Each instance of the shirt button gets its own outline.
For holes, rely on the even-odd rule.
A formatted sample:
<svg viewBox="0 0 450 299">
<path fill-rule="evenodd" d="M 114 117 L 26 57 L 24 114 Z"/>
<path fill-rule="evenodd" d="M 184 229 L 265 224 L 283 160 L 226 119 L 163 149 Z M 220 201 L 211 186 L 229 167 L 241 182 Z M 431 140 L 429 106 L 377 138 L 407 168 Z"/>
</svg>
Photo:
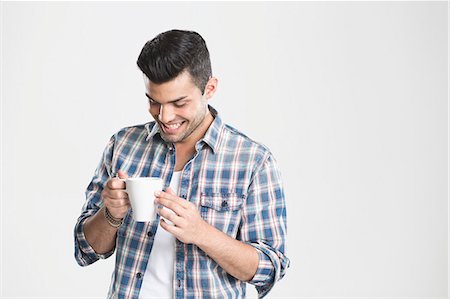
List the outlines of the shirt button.
<svg viewBox="0 0 450 299">
<path fill-rule="evenodd" d="M 224 200 L 224 202 L 223 200 L 221 206 L 224 208 L 228 207 L 228 203 Z"/>
<path fill-rule="evenodd" d="M 187 196 L 184 194 L 180 196 L 184 199 L 186 199 Z"/>
<path fill-rule="evenodd" d="M 147 235 L 149 236 L 147 237 L 152 237 L 153 235 L 154 234 L 150 231 L 148 231 Z"/>
<path fill-rule="evenodd" d="M 142 273 L 140 272 L 139 271 L 136 275 L 136 276 L 139 280 L 142 276 Z"/>
</svg>

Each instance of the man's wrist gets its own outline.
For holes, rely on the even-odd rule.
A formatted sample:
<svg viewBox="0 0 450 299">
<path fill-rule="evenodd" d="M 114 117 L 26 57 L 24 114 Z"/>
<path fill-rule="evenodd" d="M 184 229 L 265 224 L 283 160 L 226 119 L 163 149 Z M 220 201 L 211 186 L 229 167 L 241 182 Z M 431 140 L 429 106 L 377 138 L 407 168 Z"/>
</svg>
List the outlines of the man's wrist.
<svg viewBox="0 0 450 299">
<path fill-rule="evenodd" d="M 123 221 L 123 218 L 116 218 L 113 216 L 111 214 L 107 208 L 105 205 L 103 213 L 105 218 L 109 224 L 113 227 L 118 228 L 122 225 Z"/>
<path fill-rule="evenodd" d="M 203 220 L 203 222 L 201 226 L 202 227 L 199 234 L 197 236 L 197 240 L 193 243 L 200 248 L 204 248 L 209 246 L 208 241 L 214 240 L 213 236 L 217 231 L 217 229 L 207 222 Z"/>
</svg>

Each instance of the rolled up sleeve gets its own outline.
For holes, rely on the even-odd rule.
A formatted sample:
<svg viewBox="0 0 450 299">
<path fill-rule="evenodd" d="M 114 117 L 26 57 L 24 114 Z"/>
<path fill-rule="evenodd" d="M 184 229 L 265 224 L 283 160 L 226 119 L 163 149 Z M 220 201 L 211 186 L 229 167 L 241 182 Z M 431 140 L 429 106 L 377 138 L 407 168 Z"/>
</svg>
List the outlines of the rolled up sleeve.
<svg viewBox="0 0 450 299">
<path fill-rule="evenodd" d="M 256 274 L 248 283 L 253 284 L 256 288 L 260 299 L 267 295 L 277 281 L 281 279 L 285 274 L 290 262 L 285 254 L 286 248 L 287 222 L 286 224 L 286 206 L 283 188 L 280 173 L 273 157 L 269 154 L 263 161 L 258 169 L 256 170 L 247 194 L 246 203 L 243 208 L 242 223 L 240 234 L 240 240 L 252 246 L 257 250 L 259 257 L 259 264 Z"/>
<path fill-rule="evenodd" d="M 104 254 L 97 254 L 87 241 L 84 234 L 84 225 L 86 221 L 92 214 L 88 214 L 78 220 L 75 229 L 75 258 L 77 262 L 80 266 L 86 266 L 91 264 L 100 259 L 106 259 L 114 253 L 114 250 Z"/>
<path fill-rule="evenodd" d="M 87 241 L 84 232 L 84 226 L 87 219 L 97 213 L 103 205 L 101 198 L 101 193 L 106 182 L 113 175 L 112 172 L 111 162 L 114 143 L 114 135 L 109 141 L 105 149 L 101 160 L 95 171 L 94 176 L 87 188 L 85 193 L 86 195 L 86 200 L 74 229 L 74 243 L 75 250 L 74 254 L 77 262 L 80 266 L 86 266 L 91 264 L 100 259 L 105 259 L 113 254 L 114 250 L 105 254 L 97 254 Z"/>
</svg>

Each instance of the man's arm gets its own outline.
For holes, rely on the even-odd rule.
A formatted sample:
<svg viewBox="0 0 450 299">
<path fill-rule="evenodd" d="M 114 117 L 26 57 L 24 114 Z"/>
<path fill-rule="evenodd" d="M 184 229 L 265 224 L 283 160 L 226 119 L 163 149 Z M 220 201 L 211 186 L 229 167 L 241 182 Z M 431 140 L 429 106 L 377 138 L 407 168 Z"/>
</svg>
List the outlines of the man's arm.
<svg viewBox="0 0 450 299">
<path fill-rule="evenodd" d="M 126 194 L 117 194 L 123 186 L 121 181 L 117 179 L 110 179 L 112 175 L 112 159 L 115 140 L 115 136 L 112 136 L 104 150 L 103 155 L 95 171 L 94 176 L 86 190 L 86 201 L 74 229 L 74 237 L 75 259 L 80 266 L 86 266 L 95 262 L 99 259 L 105 259 L 112 255 L 115 247 L 115 242 L 117 229 L 108 224 L 103 213 L 105 205 L 115 218 L 122 218 L 110 203 L 111 199 L 119 197 L 126 197 Z M 119 172 L 119 177 L 125 178 L 126 174 Z M 125 212 L 129 208 L 124 208 Z"/>
<path fill-rule="evenodd" d="M 244 205 L 242 209 L 242 224 L 239 235 L 240 240 L 235 240 L 204 221 L 200 215 L 196 206 L 192 203 L 178 197 L 170 190 L 156 194 L 156 202 L 175 212 L 175 214 L 163 209 L 159 209 L 160 215 L 175 224 L 176 226 L 169 225 L 161 218 L 161 226 L 182 242 L 195 244 L 214 260 L 228 273 L 241 280 L 255 285 L 260 297 L 265 296 L 273 286 L 275 282 L 283 277 L 289 265 L 289 259 L 285 256 L 286 246 L 285 242 L 286 236 L 286 209 L 283 189 L 279 172 L 272 156 L 268 155 L 259 166 L 255 173 L 247 195 L 247 202 L 252 206 Z"/>
<path fill-rule="evenodd" d="M 109 224 L 104 216 L 104 211 L 105 207 L 102 207 L 96 214 L 92 216 L 87 219 L 84 225 L 84 233 L 86 240 L 97 254 L 105 254 L 112 251 L 115 247 L 116 238 L 118 228 L 114 227 Z"/>
<path fill-rule="evenodd" d="M 125 182 L 119 180 L 127 178 L 127 175 L 121 171 L 118 171 L 119 179 L 113 178 L 108 180 L 101 194 L 101 197 L 104 205 L 97 213 L 86 220 L 84 227 L 84 234 L 87 241 L 97 254 L 104 254 L 112 251 L 115 247 L 118 228 L 111 225 L 105 217 L 104 210 L 107 208 L 112 217 L 119 219 L 123 219 L 128 211 L 130 205 L 128 197 L 125 191 Z"/>
<path fill-rule="evenodd" d="M 198 240 L 196 245 L 200 248 L 222 267 L 229 274 L 242 281 L 250 281 L 254 276 L 258 268 L 259 262 L 259 257 L 255 248 L 238 240 L 232 238 L 226 234 L 212 226 L 206 223 L 205 234 Z"/>
<path fill-rule="evenodd" d="M 157 210 L 161 216 L 174 223 L 177 226 L 173 226 L 167 223 L 161 218 L 160 224 L 166 230 L 182 242 L 189 244 L 194 244 L 200 248 L 229 274 L 242 281 L 248 281 L 252 279 L 258 269 L 259 259 L 258 254 L 255 248 L 249 245 L 232 238 L 223 232 L 218 230 L 202 219 L 195 205 L 174 195 L 169 187 L 166 192 L 160 192 L 156 202 L 165 206 L 175 212 L 175 214 L 163 209 Z"/>
<path fill-rule="evenodd" d="M 254 172 L 248 191 L 245 204 L 242 207 L 241 213 L 242 217 L 242 224 L 240 228 L 239 240 L 252 246 L 258 251 L 259 257 L 259 264 L 257 272 L 249 283 L 254 285 L 258 292 L 259 298 L 264 297 L 270 291 L 277 281 L 281 279 L 285 274 L 290 262 L 286 255 L 286 246 L 287 228 L 285 195 L 280 172 L 273 156 L 268 152 L 258 165 Z"/>
</svg>

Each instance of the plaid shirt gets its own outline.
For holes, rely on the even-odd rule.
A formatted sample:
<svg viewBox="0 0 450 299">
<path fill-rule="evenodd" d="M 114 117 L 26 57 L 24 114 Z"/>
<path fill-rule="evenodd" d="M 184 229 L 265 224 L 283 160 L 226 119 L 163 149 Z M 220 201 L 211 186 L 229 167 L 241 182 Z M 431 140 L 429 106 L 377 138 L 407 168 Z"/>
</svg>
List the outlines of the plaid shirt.
<svg viewBox="0 0 450 299">
<path fill-rule="evenodd" d="M 215 118 L 205 135 L 196 145 L 196 155 L 187 163 L 182 171 L 178 195 L 198 206 L 199 212 L 204 220 L 230 236 L 254 247 L 259 255 L 259 264 L 256 274 L 249 283 L 256 286 L 260 299 L 268 293 L 276 281 L 282 278 L 289 265 L 289 259 L 285 256 L 286 222 L 286 209 L 283 189 L 279 172 L 273 157 L 267 148 L 253 141 L 235 129 L 223 123 L 215 110 L 209 107 Z M 84 222 L 102 207 L 101 192 L 107 180 L 115 176 L 118 170 L 122 170 L 132 177 L 148 176 L 161 177 L 165 183 L 165 187 L 169 186 L 175 164 L 175 148 L 161 139 L 158 126 L 153 121 L 149 123 L 125 128 L 113 135 L 107 145 L 102 158 L 86 191 L 86 201 L 75 227 L 75 257 L 80 266 L 86 266 L 100 259 L 108 258 L 116 250 L 116 264 L 107 298 L 116 298 L 137 299 L 143 280 L 159 221 L 147 222 L 135 222 L 132 218 L 130 209 L 117 233 L 116 245 L 112 252 L 98 255 L 88 243 L 84 235 Z M 246 283 L 228 274 L 199 248 L 192 244 L 184 244 L 176 239 L 176 251 L 174 263 L 173 294 L 175 298 L 244 298 Z"/>
</svg>

